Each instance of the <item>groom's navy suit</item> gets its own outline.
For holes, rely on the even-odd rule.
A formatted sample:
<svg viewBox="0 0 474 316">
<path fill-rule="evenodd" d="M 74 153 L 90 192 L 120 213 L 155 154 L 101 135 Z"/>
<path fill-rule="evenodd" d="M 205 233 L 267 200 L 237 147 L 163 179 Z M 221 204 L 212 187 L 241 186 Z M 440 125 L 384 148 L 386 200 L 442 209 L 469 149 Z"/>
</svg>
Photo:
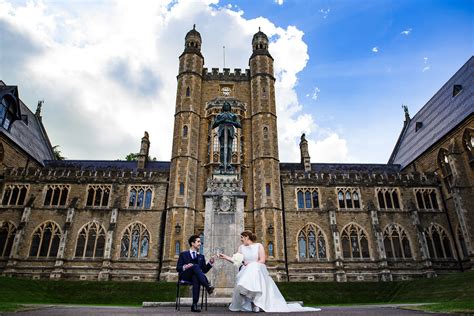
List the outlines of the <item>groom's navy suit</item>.
<svg viewBox="0 0 474 316">
<path fill-rule="evenodd" d="M 193 304 L 197 304 L 199 300 L 199 293 L 200 285 L 204 286 L 206 289 L 210 286 L 208 281 L 205 275 L 212 267 L 211 263 L 206 264 L 204 255 L 196 253 L 196 257 L 197 258 L 193 259 L 189 250 L 180 253 L 178 260 L 176 269 L 179 274 L 179 278 L 188 282 L 192 282 L 193 286 Z M 183 266 L 192 262 L 193 266 L 188 268 L 183 271 Z"/>
</svg>

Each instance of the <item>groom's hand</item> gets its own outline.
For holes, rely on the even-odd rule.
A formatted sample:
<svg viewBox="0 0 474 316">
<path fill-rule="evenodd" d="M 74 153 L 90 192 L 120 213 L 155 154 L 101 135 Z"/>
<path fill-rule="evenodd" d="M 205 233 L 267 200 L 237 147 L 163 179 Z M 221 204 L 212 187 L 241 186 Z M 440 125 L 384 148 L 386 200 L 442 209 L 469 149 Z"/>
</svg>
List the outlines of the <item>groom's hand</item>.
<svg viewBox="0 0 474 316">
<path fill-rule="evenodd" d="M 189 268 L 190 268 L 194 265 L 191 263 L 187 263 L 189 264 L 185 264 L 183 267 L 183 271 L 188 269 Z"/>
<path fill-rule="evenodd" d="M 209 261 L 210 264 L 213 265 L 215 261 L 215 256 L 212 256 Z"/>
</svg>

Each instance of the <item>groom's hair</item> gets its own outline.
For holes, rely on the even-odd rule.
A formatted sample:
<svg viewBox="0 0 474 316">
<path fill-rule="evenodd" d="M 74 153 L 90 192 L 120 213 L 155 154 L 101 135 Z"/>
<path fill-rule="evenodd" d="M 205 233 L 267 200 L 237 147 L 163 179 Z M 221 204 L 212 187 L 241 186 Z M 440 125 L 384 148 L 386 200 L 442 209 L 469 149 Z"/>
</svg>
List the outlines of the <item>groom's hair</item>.
<svg viewBox="0 0 474 316">
<path fill-rule="evenodd" d="M 196 240 L 197 239 L 201 237 L 198 235 L 192 235 L 188 240 L 189 246 L 193 245 L 191 244 L 194 243 Z"/>
</svg>

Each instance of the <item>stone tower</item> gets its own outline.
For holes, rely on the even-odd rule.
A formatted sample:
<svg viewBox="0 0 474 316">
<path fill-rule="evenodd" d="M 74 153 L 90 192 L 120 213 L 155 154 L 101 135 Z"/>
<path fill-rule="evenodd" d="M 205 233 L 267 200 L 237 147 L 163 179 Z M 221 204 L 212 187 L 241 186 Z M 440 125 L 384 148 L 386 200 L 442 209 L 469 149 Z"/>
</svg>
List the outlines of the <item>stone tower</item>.
<svg viewBox="0 0 474 316">
<path fill-rule="evenodd" d="M 252 42 L 253 52 L 249 60 L 250 72 L 251 107 L 252 151 L 252 174 L 253 190 L 248 194 L 253 196 L 253 203 L 254 231 L 266 249 L 271 261 L 283 263 L 284 252 L 281 198 L 277 127 L 276 105 L 275 98 L 275 80 L 273 70 L 273 59 L 268 50 L 269 39 L 260 29 L 253 37 Z"/>
<path fill-rule="evenodd" d="M 199 130 L 201 110 L 201 98 L 202 72 L 204 61 L 201 51 L 201 36 L 194 28 L 186 34 L 184 51 L 179 58 L 179 73 L 177 77 L 177 88 L 176 105 L 171 162 L 169 184 L 167 199 L 167 213 L 164 243 L 163 266 L 169 266 L 169 272 L 173 270 L 173 260 L 176 248 L 183 249 L 188 249 L 187 241 L 188 237 L 195 233 L 194 227 L 196 212 L 196 201 L 197 175 L 199 166 L 198 159 Z"/>
<path fill-rule="evenodd" d="M 205 227 L 209 227 L 205 216 L 206 202 L 209 191 L 209 184 L 219 164 L 219 146 L 216 129 L 212 129 L 212 122 L 220 112 L 224 102 L 231 103 L 231 112 L 237 115 L 242 125 L 236 132 L 232 155 L 232 164 L 235 169 L 236 180 L 245 198 L 243 213 L 244 228 L 255 232 L 259 241 L 263 244 L 269 257 L 268 261 L 272 275 L 279 278 L 284 269 L 284 253 L 282 215 L 275 97 L 273 69 L 273 59 L 268 50 L 269 39 L 261 30 L 252 37 L 252 54 L 249 60 L 250 69 L 243 71 L 236 69 L 232 72 L 227 67 L 221 72 L 216 68 L 203 68 L 204 58 L 201 53 L 201 36 L 194 28 L 185 36 L 185 48 L 179 59 L 179 65 L 173 145 L 167 203 L 167 210 L 164 239 L 162 278 L 170 280 L 176 278 L 175 267 L 178 251 L 188 249 L 187 240 L 191 234 L 203 235 L 204 253 L 209 252 L 210 242 L 206 244 Z"/>
</svg>

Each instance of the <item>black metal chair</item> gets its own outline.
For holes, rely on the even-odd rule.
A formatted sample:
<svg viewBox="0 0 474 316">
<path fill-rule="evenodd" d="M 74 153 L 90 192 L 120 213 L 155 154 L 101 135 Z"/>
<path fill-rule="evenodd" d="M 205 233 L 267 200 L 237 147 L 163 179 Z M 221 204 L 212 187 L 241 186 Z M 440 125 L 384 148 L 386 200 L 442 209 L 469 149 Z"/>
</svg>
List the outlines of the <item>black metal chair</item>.
<svg viewBox="0 0 474 316">
<path fill-rule="evenodd" d="M 192 288 L 192 282 L 187 281 L 180 279 L 178 279 L 177 284 L 177 291 L 176 296 L 175 309 L 179 311 L 180 310 L 181 302 L 181 292 L 180 287 L 183 286 L 191 286 Z M 208 302 L 208 294 L 206 290 L 205 291 L 205 287 L 201 286 L 201 309 L 202 309 L 204 304 L 205 311 L 206 310 L 207 312 Z"/>
</svg>

